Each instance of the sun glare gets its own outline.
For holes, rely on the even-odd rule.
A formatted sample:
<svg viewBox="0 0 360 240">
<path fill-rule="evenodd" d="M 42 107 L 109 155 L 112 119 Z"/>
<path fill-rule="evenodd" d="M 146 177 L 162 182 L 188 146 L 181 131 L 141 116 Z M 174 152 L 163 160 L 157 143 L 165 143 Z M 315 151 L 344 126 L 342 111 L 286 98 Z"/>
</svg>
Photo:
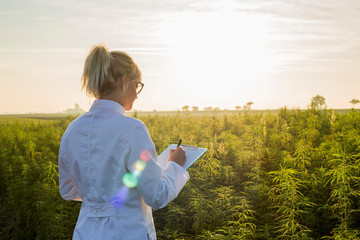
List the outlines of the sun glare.
<svg viewBox="0 0 360 240">
<path fill-rule="evenodd" d="M 230 11 L 226 12 L 184 13 L 173 17 L 173 21 L 167 25 L 164 36 L 168 36 L 167 43 L 170 47 L 170 56 L 173 68 L 172 70 L 175 77 L 179 78 L 180 82 L 186 78 L 194 87 L 200 87 L 207 83 L 207 91 L 211 94 L 215 92 L 219 93 L 219 80 L 232 86 L 232 90 L 243 89 L 238 93 L 244 95 L 250 90 L 255 88 L 259 82 L 261 74 L 267 71 L 273 66 L 274 62 L 266 48 L 267 40 L 267 27 L 260 17 Z M 228 91 L 223 94 L 229 94 Z"/>
</svg>

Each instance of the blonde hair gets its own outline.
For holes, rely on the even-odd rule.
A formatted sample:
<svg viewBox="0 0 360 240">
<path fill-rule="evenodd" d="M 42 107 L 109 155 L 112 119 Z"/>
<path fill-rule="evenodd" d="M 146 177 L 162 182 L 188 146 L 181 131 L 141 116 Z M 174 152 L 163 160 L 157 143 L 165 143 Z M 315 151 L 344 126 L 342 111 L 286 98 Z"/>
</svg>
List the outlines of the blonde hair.
<svg viewBox="0 0 360 240">
<path fill-rule="evenodd" d="M 86 59 L 81 80 L 82 82 L 82 90 L 84 90 L 88 96 L 92 96 L 97 99 L 102 97 L 105 93 L 110 92 L 115 88 L 116 82 L 124 76 L 127 76 L 126 80 L 122 83 L 122 93 L 124 94 L 129 84 L 134 81 L 141 81 L 142 74 L 138 66 L 127 53 L 120 51 L 114 51 L 110 52 L 103 44 L 93 46 L 89 54 Z"/>
</svg>

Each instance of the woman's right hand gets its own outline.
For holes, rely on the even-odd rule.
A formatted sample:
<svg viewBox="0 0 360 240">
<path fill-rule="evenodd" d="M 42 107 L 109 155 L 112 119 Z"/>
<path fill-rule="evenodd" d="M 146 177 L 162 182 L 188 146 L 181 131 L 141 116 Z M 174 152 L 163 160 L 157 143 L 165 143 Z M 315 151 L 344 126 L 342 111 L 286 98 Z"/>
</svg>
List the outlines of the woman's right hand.
<svg viewBox="0 0 360 240">
<path fill-rule="evenodd" d="M 182 166 L 184 165 L 186 161 L 186 157 L 184 149 L 180 146 L 175 149 L 170 150 L 169 161 L 173 161 Z"/>
</svg>

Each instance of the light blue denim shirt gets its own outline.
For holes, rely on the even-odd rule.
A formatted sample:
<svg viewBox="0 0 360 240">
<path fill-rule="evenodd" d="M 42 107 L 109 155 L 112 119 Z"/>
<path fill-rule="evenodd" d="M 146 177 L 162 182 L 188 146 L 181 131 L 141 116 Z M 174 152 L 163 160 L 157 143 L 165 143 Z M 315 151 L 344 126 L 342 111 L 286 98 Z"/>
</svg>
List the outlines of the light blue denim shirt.
<svg viewBox="0 0 360 240">
<path fill-rule="evenodd" d="M 177 196 L 189 178 L 187 171 L 175 162 L 169 162 L 163 170 L 158 163 L 156 151 L 146 126 L 139 120 L 124 115 L 125 111 L 123 107 L 116 102 L 108 100 L 95 100 L 89 111 L 75 120 L 69 125 L 62 138 L 59 153 L 59 185 L 62 198 L 68 200 L 83 201 L 72 239 L 124 239 L 129 240 L 156 239 L 156 237 L 151 208 L 157 209 L 165 206 Z M 124 185 L 123 176 L 128 173 L 134 173 L 134 165 L 137 161 L 141 161 L 141 155 L 145 149 L 150 159 L 145 159 L 143 164 L 144 169 L 136 174 L 137 185 L 130 189 Z M 126 189 L 126 196 L 121 207 L 110 204 L 111 199 L 119 193 L 122 189 Z"/>
</svg>

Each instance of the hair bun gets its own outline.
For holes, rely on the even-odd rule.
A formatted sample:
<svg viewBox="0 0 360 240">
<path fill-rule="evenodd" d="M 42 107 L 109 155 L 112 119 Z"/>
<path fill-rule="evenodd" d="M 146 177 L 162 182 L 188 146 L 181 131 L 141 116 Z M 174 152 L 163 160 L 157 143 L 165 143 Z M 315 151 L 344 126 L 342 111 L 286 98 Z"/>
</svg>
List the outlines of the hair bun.
<svg viewBox="0 0 360 240">
<path fill-rule="evenodd" d="M 128 54 L 124 52 L 118 51 L 110 52 L 107 47 L 103 44 L 99 44 L 92 47 L 88 56 L 85 61 L 84 69 L 82 77 L 82 89 L 86 89 L 86 94 L 92 96 L 96 98 L 103 96 L 106 92 L 110 91 L 115 88 L 117 80 L 123 76 L 128 76 L 129 80 L 123 83 L 123 91 L 127 90 L 128 83 L 132 81 L 141 81 L 141 72 L 138 66 Z"/>
</svg>

